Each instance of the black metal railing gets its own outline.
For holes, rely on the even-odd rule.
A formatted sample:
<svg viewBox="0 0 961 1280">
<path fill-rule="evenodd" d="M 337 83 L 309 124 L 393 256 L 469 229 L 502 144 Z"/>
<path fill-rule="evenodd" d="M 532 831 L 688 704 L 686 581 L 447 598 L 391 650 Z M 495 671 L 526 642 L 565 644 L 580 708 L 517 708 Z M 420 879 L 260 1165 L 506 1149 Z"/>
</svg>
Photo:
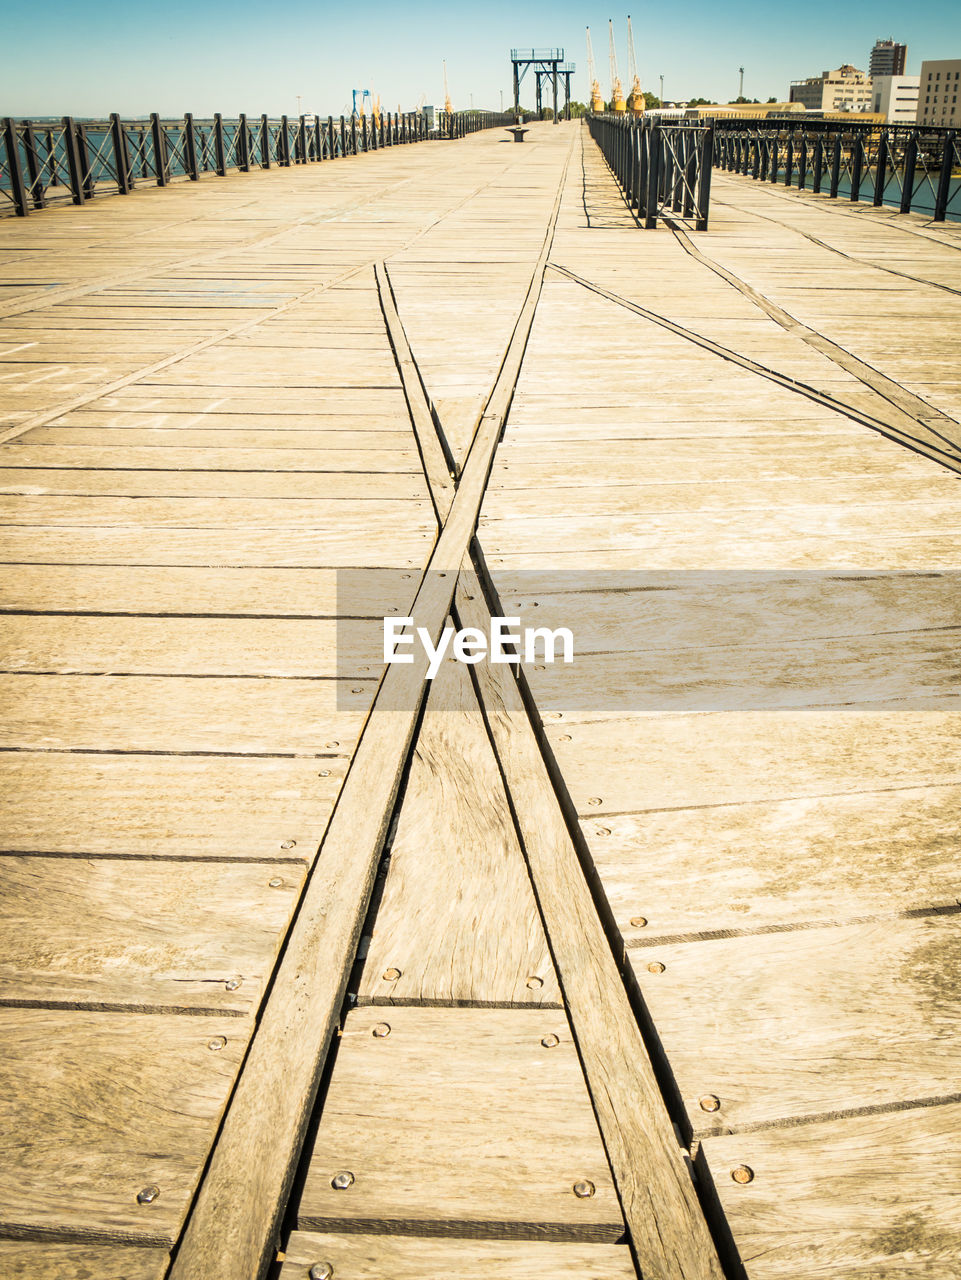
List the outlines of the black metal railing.
<svg viewBox="0 0 961 1280">
<path fill-rule="evenodd" d="M 715 123 L 714 164 L 723 170 L 855 202 L 864 201 L 898 208 L 901 213 L 916 212 L 931 216 L 934 221 L 961 220 L 961 137 L 957 130 L 941 127 L 829 121 L 796 122 L 765 120 L 741 121 L 719 119 Z"/>
<path fill-rule="evenodd" d="M 123 120 L 115 113 L 105 120 L 79 120 L 66 116 L 56 123 L 6 119 L 0 122 L 0 211 L 25 216 L 32 210 L 58 203 L 82 204 L 100 195 L 125 193 L 145 184 L 164 186 L 177 179 L 198 180 L 203 176 L 312 163 L 432 139 L 457 139 L 482 129 L 506 126 L 514 121 L 509 114 L 472 110 L 438 115 L 438 128 L 429 132 L 425 115 L 419 112 L 346 117 L 240 115 L 236 120 L 217 115 L 200 121 L 188 113 L 181 119 L 163 119 L 155 113 L 145 120 Z"/>
<path fill-rule="evenodd" d="M 619 114 L 589 115 L 588 124 L 592 136 L 601 149 L 631 208 L 636 210 L 645 228 L 656 228 L 658 217 L 670 216 L 693 223 L 696 230 L 706 230 L 708 225 L 711 170 L 714 145 L 713 122 L 660 122 L 657 118 Z"/>
</svg>

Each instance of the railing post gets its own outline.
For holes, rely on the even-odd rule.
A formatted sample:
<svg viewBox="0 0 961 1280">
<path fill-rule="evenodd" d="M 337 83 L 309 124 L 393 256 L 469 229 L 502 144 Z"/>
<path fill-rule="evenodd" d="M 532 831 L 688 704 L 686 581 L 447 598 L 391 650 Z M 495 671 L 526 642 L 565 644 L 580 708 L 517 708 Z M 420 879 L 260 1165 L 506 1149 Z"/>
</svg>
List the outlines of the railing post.
<svg viewBox="0 0 961 1280">
<path fill-rule="evenodd" d="M 881 133 L 878 143 L 873 201 L 874 208 L 882 205 L 887 178 L 888 156 L 889 149 L 888 142 L 888 132 L 885 128 Z"/>
<path fill-rule="evenodd" d="M 186 154 L 188 176 L 193 181 L 199 181 L 199 175 L 193 119 L 192 113 L 187 112 L 184 117 L 185 148 Z"/>
<path fill-rule="evenodd" d="M 856 203 L 859 199 L 864 157 L 864 144 L 862 135 L 856 135 L 853 140 L 851 178 L 851 189 L 849 200 Z"/>
<path fill-rule="evenodd" d="M 45 200 L 39 160 L 33 128 L 30 121 L 24 121 L 22 125 L 24 151 L 29 179 L 30 196 L 36 209 L 42 209 L 45 205 Z"/>
<path fill-rule="evenodd" d="M 945 221 L 953 167 L 956 134 L 955 130 L 949 130 L 943 137 L 943 152 L 940 176 L 933 218 L 935 222 Z"/>
<path fill-rule="evenodd" d="M 798 165 L 798 191 L 804 190 L 806 182 L 808 155 L 807 135 L 802 133 L 800 147 L 800 153 Z"/>
<path fill-rule="evenodd" d="M 154 112 L 150 116 L 150 122 L 154 154 L 154 164 L 156 183 L 161 187 L 168 185 L 165 140 L 158 113 Z"/>
<path fill-rule="evenodd" d="M 701 144 L 702 149 L 695 214 L 696 218 L 695 229 L 699 231 L 706 231 L 708 227 L 711 180 L 711 167 L 709 159 L 713 149 L 713 141 L 714 125 L 709 125 Z"/>
<path fill-rule="evenodd" d="M 913 130 L 908 140 L 904 156 L 904 168 L 900 204 L 900 213 L 904 214 L 910 212 L 913 196 L 918 150 L 918 131 Z"/>
<path fill-rule="evenodd" d="M 829 197 L 836 198 L 838 194 L 841 164 L 841 153 L 842 145 L 840 132 L 835 134 L 833 147 L 830 182 Z"/>
<path fill-rule="evenodd" d="M 793 132 L 789 132 L 786 148 L 785 163 L 785 176 L 784 185 L 789 188 L 792 184 L 794 167 L 794 143 Z"/>
<path fill-rule="evenodd" d="M 218 176 L 226 176 L 226 162 L 222 114 L 218 112 L 214 116 L 214 132 L 216 172 Z"/>
<path fill-rule="evenodd" d="M 67 159 L 69 178 L 73 204 L 78 205 L 84 205 L 85 199 L 77 143 L 74 120 L 70 117 L 63 117 L 64 145 Z"/>
<path fill-rule="evenodd" d="M 645 200 L 645 212 L 644 225 L 645 229 L 655 229 L 657 224 L 657 213 L 661 152 L 661 131 L 660 126 L 656 124 L 651 128 L 648 161 L 648 182 Z"/>
<path fill-rule="evenodd" d="M 7 116 L 3 123 L 3 130 L 7 155 L 7 166 L 10 173 L 14 208 L 17 216 L 28 217 L 29 209 L 26 190 L 23 181 L 19 150 L 19 142 L 16 124 L 13 118 Z"/>
<path fill-rule="evenodd" d="M 238 163 L 238 167 L 241 172 L 249 172 L 250 168 L 249 141 L 247 118 L 245 113 L 240 113 L 238 119 L 238 128 L 236 138 L 235 150 Z"/>
<path fill-rule="evenodd" d="M 328 134 L 327 141 L 329 149 L 329 158 L 334 158 L 336 154 L 336 148 L 334 136 L 334 125 L 332 116 L 328 116 Z M 341 118 L 341 125 L 343 125 L 343 121 Z"/>
<path fill-rule="evenodd" d="M 307 140 L 306 123 L 305 114 L 299 116 L 298 130 L 296 143 L 297 163 L 302 164 L 307 164 Z"/>
<path fill-rule="evenodd" d="M 285 114 L 281 116 L 281 127 L 279 139 L 280 143 L 278 161 L 282 167 L 290 167 L 291 161 L 289 143 L 289 125 L 288 116 Z"/>
<path fill-rule="evenodd" d="M 260 164 L 263 169 L 268 169 L 271 167 L 270 144 L 269 119 L 266 113 L 262 113 L 260 120 Z"/>
<path fill-rule="evenodd" d="M 816 194 L 820 194 L 822 184 L 824 153 L 823 136 L 820 132 L 815 136 L 812 181 L 812 191 Z"/>
</svg>

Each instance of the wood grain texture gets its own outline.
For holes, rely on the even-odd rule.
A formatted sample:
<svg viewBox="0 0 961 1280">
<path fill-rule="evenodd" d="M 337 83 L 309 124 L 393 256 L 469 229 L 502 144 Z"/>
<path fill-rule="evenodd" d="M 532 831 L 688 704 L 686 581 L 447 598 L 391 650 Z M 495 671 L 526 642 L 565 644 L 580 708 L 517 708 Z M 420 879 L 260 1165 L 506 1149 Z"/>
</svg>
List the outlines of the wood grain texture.
<svg viewBox="0 0 961 1280">
<path fill-rule="evenodd" d="M 706 1140 L 701 1149 L 702 1166 L 714 1182 L 749 1280 L 785 1280 L 801 1275 L 819 1280 L 906 1280 L 910 1277 L 946 1277 L 956 1274 L 961 1243 L 957 1205 L 961 1187 L 961 1170 L 957 1158 L 957 1137 L 961 1123 L 961 1104 L 943 1105 Z M 746 1185 L 733 1181 L 730 1171 L 745 1164 L 755 1175 Z"/>
<path fill-rule="evenodd" d="M 643 1274 L 652 1277 L 721 1277 L 720 1265 L 648 1056 L 561 810 L 516 681 L 507 665 L 484 664 L 475 668 L 480 699 L 511 799 L 564 995 L 634 1248 Z M 461 625 L 487 627 L 490 613 L 472 569 L 466 563 L 456 593 L 456 613 Z"/>
<path fill-rule="evenodd" d="M 170 1247 L 175 1242 L 253 1026 L 247 1019 L 7 1009 L 0 1011 L 0 1033 L 5 1047 L 0 1064 L 0 1129 L 4 1157 L 0 1169 L 0 1226 L 6 1236 L 37 1236 Z M 160 1191 L 150 1204 L 137 1203 L 140 1190 L 155 1185 Z"/>
<path fill-rule="evenodd" d="M 502 783 L 467 667 L 449 658 L 432 682 L 415 747 L 391 851 L 390 865 L 373 928 L 359 994 L 360 1001 L 382 1005 L 415 1001 L 450 1005 L 558 1004 L 560 993 Z M 382 976 L 389 970 L 400 970 L 400 977 L 390 982 Z"/>
<path fill-rule="evenodd" d="M 871 922 L 648 947 L 630 952 L 631 963 L 696 1133 L 703 1134 L 955 1093 L 961 1065 L 961 1050 L 955 1037 L 961 977 L 961 918 L 956 909 L 951 914 L 918 918 L 884 918 Z M 699 1099 L 714 1095 L 721 1105 L 712 1113 L 700 1107 Z"/>
<path fill-rule="evenodd" d="M 386 1235 L 342 1234 L 294 1231 L 287 1242 L 279 1280 L 304 1280 L 311 1266 L 327 1261 L 333 1267 L 333 1276 L 347 1275 L 353 1280 L 381 1280 L 385 1275 L 394 1280 L 566 1280 L 634 1280 L 636 1273 L 627 1246 L 596 1243 L 515 1240 L 435 1239 Z"/>
<path fill-rule="evenodd" d="M 54 1275 L 59 1280 L 162 1280 L 169 1261 L 169 1254 L 163 1248 L 144 1248 L 39 1241 L 1 1240 L 0 1245 L 0 1271 L 9 1280 L 47 1280 Z"/>
<path fill-rule="evenodd" d="M 314 760 L 20 752 L 0 753 L 0 846 L 5 852 L 91 854 L 146 857 L 311 860 L 319 844 L 346 769 L 345 757 Z"/>
<path fill-rule="evenodd" d="M 347 1018 L 339 1045 L 336 1067 L 312 1150 L 298 1213 L 298 1227 L 420 1235 L 615 1240 L 623 1233 L 623 1221 L 566 1017 L 561 1011 L 396 1008 L 355 1010 Z M 342 1169 L 354 1173 L 353 1185 L 341 1192 L 330 1181 Z M 595 1195 L 579 1199 L 572 1187 L 583 1180 L 595 1184 Z M 541 1043 L 547 1036 L 558 1041 L 552 1048 Z M 388 1036 L 374 1034 L 387 1025 Z"/>
<path fill-rule="evenodd" d="M 178 1010 L 237 1015 L 256 1012 L 281 939 L 297 901 L 304 874 L 303 866 L 289 862 L 278 868 L 261 864 L 193 863 L 113 859 L 0 857 L 0 1003 L 174 1012 Z"/>
<path fill-rule="evenodd" d="M 290 1188 L 296 1158 L 316 1095 L 323 1061 L 330 1045 L 405 762 L 412 741 L 426 676 L 427 660 L 415 651 L 414 664 L 389 666 L 352 762 L 349 789 L 340 798 L 314 873 L 308 885 L 272 990 L 171 1273 L 171 1280 L 234 1279 L 237 1272 L 258 1276 L 269 1262 L 271 1247 Z M 541 178 L 555 197 L 532 274 L 528 295 L 499 378 L 471 446 L 447 520 L 436 543 L 412 609 L 413 624 L 424 626 L 435 641 L 449 612 L 457 574 L 473 532 L 537 304 L 559 204 L 558 168 L 563 179 L 569 142 L 565 135 L 557 142 L 560 158 Z M 264 1157 L 262 1134 L 271 1133 L 271 1152 Z"/>
</svg>

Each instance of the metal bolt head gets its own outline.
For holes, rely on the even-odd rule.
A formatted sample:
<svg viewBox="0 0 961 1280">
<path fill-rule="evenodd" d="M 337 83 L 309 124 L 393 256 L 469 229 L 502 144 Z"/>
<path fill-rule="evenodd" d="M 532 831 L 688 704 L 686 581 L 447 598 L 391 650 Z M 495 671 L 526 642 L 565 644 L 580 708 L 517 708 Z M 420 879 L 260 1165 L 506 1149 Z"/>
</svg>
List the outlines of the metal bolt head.
<svg viewBox="0 0 961 1280">
<path fill-rule="evenodd" d="M 331 1181 L 332 1188 L 338 1190 L 346 1190 L 354 1183 L 355 1178 L 352 1172 L 348 1171 L 341 1171 L 334 1176 Z"/>
<path fill-rule="evenodd" d="M 219 1051 L 225 1048 L 227 1044 L 226 1038 L 222 1036 L 215 1036 L 207 1042 L 207 1049 L 213 1051 Z"/>
<path fill-rule="evenodd" d="M 577 1198 L 585 1199 L 593 1197 L 596 1189 L 594 1184 L 588 1180 L 582 1180 L 574 1184 L 572 1189 L 574 1194 Z"/>
<path fill-rule="evenodd" d="M 535 975 L 528 978 L 526 982 L 526 988 L 533 990 L 537 990 L 543 987 L 544 984 L 543 979 Z"/>
<path fill-rule="evenodd" d="M 630 919 L 630 926 L 637 928 L 641 928 L 646 926 L 648 922 L 646 917 L 641 916 L 637 916 Z"/>
<path fill-rule="evenodd" d="M 550 1033 L 542 1038 L 540 1042 L 543 1047 L 548 1048 L 556 1047 L 560 1042 L 559 1038 L 555 1033 Z"/>
<path fill-rule="evenodd" d="M 393 982 L 398 980 L 402 975 L 402 971 L 395 967 L 388 967 L 382 975 L 384 980 Z"/>
<path fill-rule="evenodd" d="M 391 1032 L 391 1028 L 389 1024 L 382 1022 L 375 1025 L 372 1031 L 373 1038 L 385 1038 L 389 1036 Z"/>
<path fill-rule="evenodd" d="M 296 841 L 292 840 L 286 840 L 281 843 L 280 848 L 283 850 L 288 850 L 296 847 Z"/>
<path fill-rule="evenodd" d="M 340 742 L 336 740 L 325 743 L 325 749 L 331 749 L 336 748 L 340 746 Z"/>
<path fill-rule="evenodd" d="M 153 1203 L 160 1196 L 160 1190 L 158 1186 L 154 1185 L 148 1185 L 141 1189 L 137 1195 L 137 1203 L 144 1205 Z"/>
<path fill-rule="evenodd" d="M 330 777 L 330 770 L 325 769 L 319 772 L 318 776 L 323 777 Z"/>
<path fill-rule="evenodd" d="M 282 877 L 272 877 L 268 882 L 268 887 L 277 888 L 284 886 L 284 881 Z"/>
<path fill-rule="evenodd" d="M 602 798 L 598 797 L 590 797 L 588 803 L 592 806 L 599 806 L 602 802 Z"/>
<path fill-rule="evenodd" d="M 648 971 L 653 974 L 659 974 L 664 972 L 666 967 L 662 962 L 653 962 L 647 965 Z"/>
<path fill-rule="evenodd" d="M 748 1166 L 744 1165 L 740 1165 L 731 1170 L 731 1176 L 734 1181 L 742 1185 L 747 1184 L 753 1181 L 755 1175 L 753 1170 Z"/>
<path fill-rule="evenodd" d="M 236 975 L 225 982 L 225 987 L 227 991 L 232 992 L 238 990 L 242 985 L 243 979 Z"/>
<path fill-rule="evenodd" d="M 702 1110 L 706 1112 L 717 1112 L 721 1105 L 720 1100 L 716 1095 L 710 1094 L 702 1096 L 699 1100 L 699 1105 Z"/>
<path fill-rule="evenodd" d="M 605 837 L 611 835 L 611 829 L 606 827 L 597 827 L 595 834 L 600 837 Z"/>
<path fill-rule="evenodd" d="M 333 1265 L 328 1262 L 319 1262 L 312 1265 L 309 1271 L 309 1280 L 332 1280 L 334 1273 Z"/>
</svg>

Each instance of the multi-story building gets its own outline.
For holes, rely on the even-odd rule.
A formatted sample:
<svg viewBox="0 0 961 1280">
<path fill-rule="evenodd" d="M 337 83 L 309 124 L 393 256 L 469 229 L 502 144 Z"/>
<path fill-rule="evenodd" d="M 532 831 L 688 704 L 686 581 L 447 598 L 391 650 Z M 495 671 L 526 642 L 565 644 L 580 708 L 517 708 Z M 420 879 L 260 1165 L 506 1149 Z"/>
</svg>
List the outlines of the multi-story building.
<svg viewBox="0 0 961 1280">
<path fill-rule="evenodd" d="M 956 127 L 961 126 L 961 58 L 949 60 L 924 61 L 921 68 L 919 96 L 916 120 L 918 124 Z"/>
<path fill-rule="evenodd" d="M 873 111 L 882 114 L 889 123 L 915 123 L 917 116 L 919 94 L 920 76 L 905 76 L 883 75 L 872 77 Z"/>
<path fill-rule="evenodd" d="M 792 82 L 789 101 L 802 103 L 807 110 L 834 112 L 872 112 L 873 103 L 871 79 L 862 71 L 849 64 L 845 64 L 835 70 L 825 71 L 818 77 Z"/>
<path fill-rule="evenodd" d="M 905 72 L 907 46 L 897 43 L 890 40 L 877 40 L 870 54 L 869 69 L 868 73 L 872 79 L 881 76 L 903 76 Z"/>
</svg>

